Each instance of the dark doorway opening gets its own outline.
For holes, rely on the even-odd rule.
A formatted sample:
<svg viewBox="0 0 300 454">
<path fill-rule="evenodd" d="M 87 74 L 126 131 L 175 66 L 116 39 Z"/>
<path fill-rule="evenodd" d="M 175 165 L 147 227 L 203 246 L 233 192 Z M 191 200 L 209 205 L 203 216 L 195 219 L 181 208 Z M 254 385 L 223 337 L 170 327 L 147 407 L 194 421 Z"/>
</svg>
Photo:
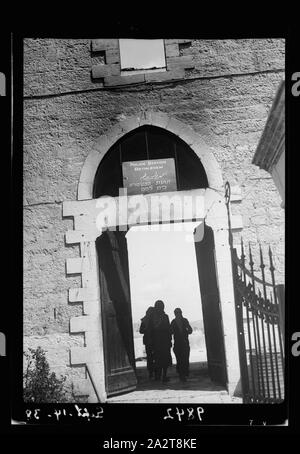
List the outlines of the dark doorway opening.
<svg viewBox="0 0 300 454">
<path fill-rule="evenodd" d="M 181 191 L 208 187 L 208 182 L 205 170 L 200 160 L 190 147 L 178 137 L 171 133 L 160 128 L 152 126 L 142 126 L 124 136 L 111 147 L 102 160 L 96 174 L 93 192 L 93 197 L 97 198 L 104 195 L 116 197 L 119 195 L 119 188 L 123 187 L 122 162 L 155 159 L 159 159 L 174 158 L 176 171 L 177 187 Z"/>
<path fill-rule="evenodd" d="M 106 391 L 108 396 L 135 389 L 137 382 L 135 372 L 135 365 L 133 339 L 130 293 L 127 244 L 125 236 L 126 232 L 106 230 L 96 241 L 96 249 L 98 255 L 101 305 L 102 313 L 102 326 L 104 342 L 103 348 L 104 352 L 105 369 Z"/>
<path fill-rule="evenodd" d="M 128 254 L 126 232 L 116 229 L 107 230 L 96 240 L 99 268 L 100 296 L 102 311 L 102 326 L 104 343 L 103 347 L 105 364 L 106 390 L 108 397 L 135 390 L 138 383 L 134 349 Z M 119 196 L 119 189 L 123 187 L 122 168 L 123 162 L 147 159 L 158 159 L 173 158 L 175 163 L 177 184 L 178 191 L 207 188 L 208 182 L 205 170 L 199 158 L 186 143 L 172 133 L 153 126 L 143 126 L 127 134 L 114 144 L 104 157 L 97 171 L 94 186 L 94 199 L 105 195 L 115 197 Z M 205 224 L 203 240 L 195 243 L 196 265 L 198 269 L 198 277 L 200 286 L 207 358 L 206 376 L 224 389 L 227 382 L 222 322 L 215 264 L 213 230 Z M 203 371 L 198 367 L 197 372 L 200 378 Z M 201 304 L 199 300 L 199 314 L 201 310 Z"/>
<path fill-rule="evenodd" d="M 106 385 L 106 389 L 108 397 L 135 390 L 147 390 L 156 389 L 154 384 L 148 380 L 146 366 L 139 367 L 135 353 L 130 286 L 128 254 L 126 232 L 122 231 L 111 231 L 107 230 L 97 239 L 96 244 L 98 254 L 102 315 L 102 326 L 104 337 L 104 350 Z M 213 232 L 210 227 L 204 225 L 204 235 L 202 241 L 195 242 L 195 249 L 201 296 L 199 300 L 199 315 L 202 307 L 202 313 L 205 337 L 206 361 L 201 361 L 200 354 L 197 362 L 191 361 L 191 375 L 190 386 L 194 389 L 207 389 L 214 384 L 212 389 L 225 388 L 227 382 L 223 332 L 215 265 Z M 164 388 L 175 390 L 181 389 L 176 372 L 175 362 L 169 372 L 172 381 Z M 183 304 L 183 313 L 188 306 Z"/>
</svg>

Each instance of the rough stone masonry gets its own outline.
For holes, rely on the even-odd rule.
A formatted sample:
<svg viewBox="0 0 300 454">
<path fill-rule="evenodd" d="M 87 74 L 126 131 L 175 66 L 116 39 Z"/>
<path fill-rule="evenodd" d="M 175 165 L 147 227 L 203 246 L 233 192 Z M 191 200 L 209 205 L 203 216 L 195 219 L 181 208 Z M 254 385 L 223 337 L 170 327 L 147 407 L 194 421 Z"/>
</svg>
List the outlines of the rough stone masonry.
<svg viewBox="0 0 300 454">
<path fill-rule="evenodd" d="M 70 393 L 72 384 L 76 379 L 85 378 L 85 368 L 71 367 L 69 353 L 71 347 L 84 345 L 84 335 L 69 333 L 69 321 L 71 317 L 82 314 L 82 305 L 68 303 L 68 288 L 80 286 L 80 277 L 66 275 L 65 258 L 78 256 L 78 246 L 65 245 L 64 233 L 73 227 L 72 219 L 62 219 L 62 201 L 76 200 L 78 180 L 85 160 L 97 139 L 120 121 L 147 109 L 164 113 L 192 127 L 211 148 L 223 174 L 223 180 L 240 187 L 242 199 L 235 207 L 235 213 L 243 217 L 243 231 L 234 235 L 237 243 L 241 233 L 246 244 L 249 240 L 253 246 L 255 266 L 258 273 L 258 241 L 266 253 L 269 244 L 272 248 L 278 283 L 284 281 L 284 215 L 279 194 L 269 174 L 255 166 L 251 162 L 279 84 L 284 77 L 284 39 L 192 40 L 190 44 L 179 46 L 180 55 L 193 56 L 194 68 L 186 70 L 183 78 L 176 80 L 111 87 L 105 87 L 101 80 L 91 80 L 92 65 L 104 63 L 100 55 L 91 53 L 91 39 L 24 39 L 24 276 L 24 348 L 40 346 L 45 349 L 51 368 L 57 373 L 66 375 Z"/>
</svg>

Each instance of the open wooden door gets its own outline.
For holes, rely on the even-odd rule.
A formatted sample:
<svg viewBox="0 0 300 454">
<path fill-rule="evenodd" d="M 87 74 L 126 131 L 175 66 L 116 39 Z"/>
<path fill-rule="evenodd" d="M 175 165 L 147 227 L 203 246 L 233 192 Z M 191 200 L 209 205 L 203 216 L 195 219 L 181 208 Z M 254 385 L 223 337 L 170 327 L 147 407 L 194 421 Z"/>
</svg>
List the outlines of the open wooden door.
<svg viewBox="0 0 300 454">
<path fill-rule="evenodd" d="M 209 375 L 212 381 L 226 386 L 227 382 L 227 378 L 225 354 L 223 329 L 218 287 L 217 280 L 214 249 L 214 239 L 212 229 L 204 224 L 204 235 L 202 241 L 195 241 L 195 247 L 202 304 L 203 320 L 207 353 L 208 369 Z"/>
<path fill-rule="evenodd" d="M 126 232 L 116 231 L 106 231 L 96 241 L 99 265 L 100 287 L 100 293 L 102 312 L 102 322 L 104 342 L 104 349 L 106 388 L 107 395 L 109 396 L 123 392 L 127 392 L 135 389 L 137 382 L 135 372 L 135 365 L 131 309 L 127 242 L 125 236 Z"/>
</svg>

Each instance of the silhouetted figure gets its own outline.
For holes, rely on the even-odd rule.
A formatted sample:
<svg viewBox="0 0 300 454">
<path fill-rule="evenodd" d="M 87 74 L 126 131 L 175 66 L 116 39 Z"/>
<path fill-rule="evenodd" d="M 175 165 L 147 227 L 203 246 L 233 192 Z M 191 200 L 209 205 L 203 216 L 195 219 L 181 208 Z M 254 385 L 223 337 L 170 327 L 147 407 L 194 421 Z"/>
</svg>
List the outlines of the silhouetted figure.
<svg viewBox="0 0 300 454">
<path fill-rule="evenodd" d="M 188 336 L 192 333 L 192 329 L 187 319 L 182 316 L 182 311 L 179 307 L 174 310 L 175 318 L 171 323 L 171 332 L 173 336 L 174 340 L 174 345 L 173 350 L 176 357 L 176 363 L 177 361 L 176 369 L 179 375 L 180 381 L 186 381 L 186 378 L 189 374 L 189 359 L 190 349 Z"/>
<path fill-rule="evenodd" d="M 152 316 L 152 334 L 153 346 L 155 369 L 155 379 L 158 380 L 162 379 L 163 383 L 169 380 L 167 377 L 167 371 L 168 367 L 172 364 L 171 353 L 171 337 L 170 324 L 168 315 L 164 311 L 164 304 L 161 300 L 155 301 L 154 310 Z"/>
<path fill-rule="evenodd" d="M 152 339 L 151 326 L 152 316 L 154 309 L 154 307 L 150 306 L 147 310 L 145 315 L 141 320 L 141 324 L 139 332 L 144 335 L 143 336 L 143 343 L 145 346 L 146 353 L 147 359 L 147 369 L 149 374 L 149 378 L 152 378 L 154 374 L 154 364 L 153 343 Z"/>
</svg>

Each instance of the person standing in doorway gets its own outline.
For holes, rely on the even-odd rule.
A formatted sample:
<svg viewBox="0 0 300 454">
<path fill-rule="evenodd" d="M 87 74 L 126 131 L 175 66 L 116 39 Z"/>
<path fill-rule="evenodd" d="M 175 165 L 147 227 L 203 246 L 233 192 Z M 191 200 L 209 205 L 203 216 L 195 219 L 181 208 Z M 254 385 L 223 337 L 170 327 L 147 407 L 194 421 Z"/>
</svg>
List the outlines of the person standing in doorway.
<svg viewBox="0 0 300 454">
<path fill-rule="evenodd" d="M 151 332 L 151 326 L 152 318 L 154 307 L 150 306 L 147 310 L 145 316 L 141 319 L 141 323 L 139 332 L 143 335 L 143 343 L 145 346 L 146 355 L 147 359 L 147 368 L 150 379 L 153 378 L 154 372 L 154 361 L 153 344 Z"/>
<path fill-rule="evenodd" d="M 174 345 L 173 349 L 176 357 L 176 369 L 179 376 L 180 381 L 185 382 L 189 374 L 189 362 L 190 348 L 188 336 L 192 333 L 192 329 L 190 325 L 188 320 L 182 316 L 182 311 L 179 307 L 174 310 L 175 318 L 171 323 L 171 332 L 173 336 L 174 340 Z"/>
<path fill-rule="evenodd" d="M 153 347 L 155 370 L 155 380 L 161 380 L 166 383 L 169 379 L 167 376 L 167 371 L 168 367 L 172 364 L 171 351 L 171 335 L 170 324 L 168 315 L 164 311 L 164 305 L 163 301 L 159 300 L 155 302 L 154 309 L 152 316 L 151 333 L 153 343 Z"/>
</svg>

